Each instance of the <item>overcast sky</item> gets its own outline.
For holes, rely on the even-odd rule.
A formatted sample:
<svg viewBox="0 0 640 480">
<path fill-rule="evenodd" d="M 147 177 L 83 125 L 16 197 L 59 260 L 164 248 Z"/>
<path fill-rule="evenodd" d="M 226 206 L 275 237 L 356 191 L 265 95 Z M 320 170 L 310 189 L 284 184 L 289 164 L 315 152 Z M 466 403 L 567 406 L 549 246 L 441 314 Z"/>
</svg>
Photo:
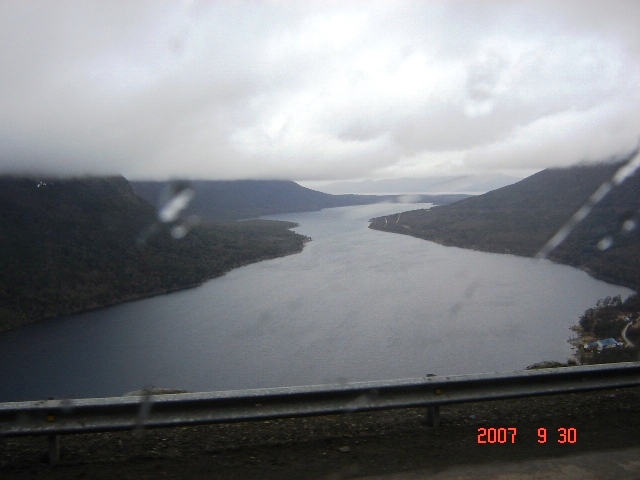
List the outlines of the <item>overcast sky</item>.
<svg viewBox="0 0 640 480">
<path fill-rule="evenodd" d="M 493 172 L 524 174 L 547 167 L 600 159 L 632 150 L 640 141 L 640 4 L 637 0 L 579 1 L 400 1 L 332 2 L 64 1 L 0 1 L 0 173 L 122 174 L 131 179 L 202 178 L 212 179 L 277 178 L 304 181 L 373 179 Z"/>
</svg>

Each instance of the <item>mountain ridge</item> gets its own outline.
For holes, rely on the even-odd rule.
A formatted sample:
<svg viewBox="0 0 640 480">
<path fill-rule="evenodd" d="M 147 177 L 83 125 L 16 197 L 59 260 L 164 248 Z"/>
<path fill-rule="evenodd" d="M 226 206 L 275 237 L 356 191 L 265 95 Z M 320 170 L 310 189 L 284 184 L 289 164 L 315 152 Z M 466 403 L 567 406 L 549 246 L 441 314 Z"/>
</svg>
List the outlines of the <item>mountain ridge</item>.
<svg viewBox="0 0 640 480">
<path fill-rule="evenodd" d="M 431 194 L 456 193 L 483 193 L 517 182 L 521 178 L 499 174 L 494 175 L 456 175 L 415 178 L 404 178 L 377 180 L 367 180 L 356 182 L 335 182 L 315 188 L 321 191 L 332 194 L 343 194 L 347 193 L 356 194 L 383 194 L 387 195 L 394 194 Z"/>
<path fill-rule="evenodd" d="M 185 214 L 195 214 L 207 220 L 232 220 L 254 218 L 267 215 L 320 210 L 326 208 L 371 204 L 385 201 L 394 202 L 401 200 L 401 195 L 334 195 L 310 189 L 288 180 L 235 180 L 231 181 L 215 180 L 177 180 L 173 182 L 149 181 L 134 181 L 130 182 L 138 196 L 157 206 L 162 203 L 161 199 L 172 183 L 187 186 L 193 190 L 193 197 L 189 205 L 185 210 Z M 412 199 L 412 203 L 431 203 L 446 204 L 469 196 L 455 193 L 454 195 L 422 195 Z"/>
<path fill-rule="evenodd" d="M 627 159 L 621 162 L 574 166 L 570 168 L 544 170 L 511 185 L 448 205 L 402 213 L 398 224 L 396 216 L 373 218 L 369 228 L 410 235 L 447 245 L 498 253 L 505 253 L 533 257 L 590 197 L 605 182 L 610 180 Z M 637 227 L 627 231 L 622 226 L 627 219 L 637 225 L 640 208 L 640 176 L 637 172 L 620 186 L 612 190 L 573 231 L 560 246 L 549 254 L 551 260 L 583 269 L 597 278 L 636 289 L 640 286 L 640 243 Z M 597 247 L 604 238 L 614 242 L 602 251 Z"/>
</svg>

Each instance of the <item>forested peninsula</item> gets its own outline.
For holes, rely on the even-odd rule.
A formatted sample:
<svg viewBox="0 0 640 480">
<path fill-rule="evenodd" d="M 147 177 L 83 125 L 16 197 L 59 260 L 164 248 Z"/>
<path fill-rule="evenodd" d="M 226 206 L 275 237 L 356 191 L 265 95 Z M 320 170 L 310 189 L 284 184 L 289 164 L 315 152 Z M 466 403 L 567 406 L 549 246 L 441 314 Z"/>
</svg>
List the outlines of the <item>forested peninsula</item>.
<svg viewBox="0 0 640 480">
<path fill-rule="evenodd" d="M 505 253 L 533 257 L 546 243 L 590 198 L 600 186 L 611 180 L 616 171 L 632 157 L 616 162 L 544 170 L 517 183 L 477 196 L 427 210 L 423 209 L 372 219 L 369 228 L 410 235 L 442 244 L 490 252 Z M 637 290 L 640 285 L 640 175 L 636 173 L 619 186 L 612 189 L 577 226 L 560 246 L 548 255 L 551 260 L 582 269 L 597 278 Z"/>
<path fill-rule="evenodd" d="M 176 222 L 160 222 L 154 206 L 137 196 L 129 183 L 122 177 L 65 179 L 45 179 L 2 177 L 0 184 L 0 330 L 39 320 L 107 306 L 112 304 L 194 286 L 244 264 L 301 251 L 306 238 L 289 230 L 296 224 L 260 220 L 237 222 L 198 223 L 190 226 L 189 232 L 174 229 L 182 226 Z"/>
</svg>

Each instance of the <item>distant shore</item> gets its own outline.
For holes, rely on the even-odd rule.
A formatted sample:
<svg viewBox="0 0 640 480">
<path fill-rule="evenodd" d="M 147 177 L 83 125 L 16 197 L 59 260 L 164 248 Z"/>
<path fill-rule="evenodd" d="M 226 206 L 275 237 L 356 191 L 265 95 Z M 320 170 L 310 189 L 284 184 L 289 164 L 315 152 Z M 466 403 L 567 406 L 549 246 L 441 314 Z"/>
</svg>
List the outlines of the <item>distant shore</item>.
<svg viewBox="0 0 640 480">
<path fill-rule="evenodd" d="M 534 255 L 529 255 L 508 249 L 507 248 L 500 250 L 480 245 L 467 245 L 446 240 L 433 236 L 426 235 L 424 231 L 416 230 L 405 224 L 397 224 L 403 227 L 402 229 L 389 228 L 385 225 L 375 221 L 379 219 L 371 219 L 375 220 L 369 224 L 369 229 L 390 233 L 401 234 L 411 236 L 435 243 L 443 246 L 461 248 L 480 252 L 510 255 L 526 258 L 534 258 Z M 546 259 L 556 264 L 565 265 L 583 271 L 593 278 L 597 280 L 631 289 L 637 293 L 638 286 L 624 278 L 602 274 L 585 265 L 579 265 L 564 261 L 560 258 L 552 255 Z M 395 223 L 391 221 L 391 226 Z"/>
</svg>

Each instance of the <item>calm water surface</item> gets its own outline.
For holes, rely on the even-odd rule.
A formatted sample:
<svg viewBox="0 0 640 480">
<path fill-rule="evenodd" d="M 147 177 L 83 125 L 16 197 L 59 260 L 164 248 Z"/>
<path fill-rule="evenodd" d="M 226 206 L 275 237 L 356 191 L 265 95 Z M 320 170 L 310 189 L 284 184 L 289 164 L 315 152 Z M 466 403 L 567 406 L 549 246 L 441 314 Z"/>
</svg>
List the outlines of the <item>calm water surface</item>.
<svg viewBox="0 0 640 480">
<path fill-rule="evenodd" d="M 417 205 L 379 204 L 269 217 L 299 222 L 298 232 L 313 237 L 302 253 L 242 267 L 193 289 L 124 304 L 101 310 L 23 327 L 0 334 L 0 401 L 121 395 L 129 391 L 151 386 L 201 391 L 417 377 L 430 373 L 457 374 L 518 370 L 541 360 L 566 360 L 571 354 L 569 328 L 584 310 L 606 295 L 629 295 L 631 290 L 595 280 L 575 269 L 545 261 L 445 247 L 416 238 L 369 230 L 368 218 L 421 207 Z"/>
</svg>

